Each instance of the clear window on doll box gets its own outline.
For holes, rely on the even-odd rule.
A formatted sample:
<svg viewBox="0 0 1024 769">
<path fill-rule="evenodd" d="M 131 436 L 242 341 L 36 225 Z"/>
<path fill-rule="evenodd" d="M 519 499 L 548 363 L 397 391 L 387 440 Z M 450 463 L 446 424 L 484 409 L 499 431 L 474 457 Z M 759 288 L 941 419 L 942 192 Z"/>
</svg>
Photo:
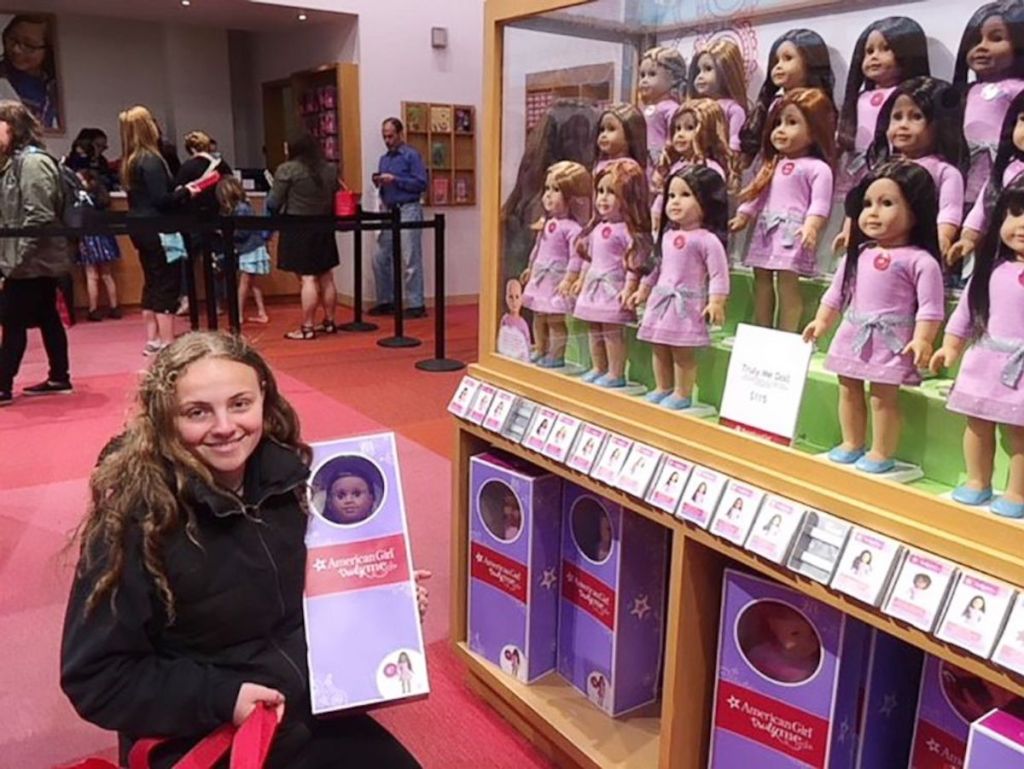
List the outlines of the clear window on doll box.
<svg viewBox="0 0 1024 769">
<path fill-rule="evenodd" d="M 744 658 L 753 669 L 770 681 L 783 685 L 799 685 L 813 678 L 819 670 L 823 658 L 821 639 L 811 622 L 792 606 L 775 600 L 758 600 L 747 605 L 738 616 L 735 629 L 736 642 Z"/>
<path fill-rule="evenodd" d="M 1003 708 L 1012 704 L 1024 703 L 1024 700 L 978 677 L 942 660 L 939 665 L 940 687 L 944 698 L 951 709 L 967 724 L 974 722 L 995 708 Z"/>
<path fill-rule="evenodd" d="M 481 520 L 490 534 L 501 542 L 510 543 L 517 539 L 523 527 L 523 516 L 521 503 L 519 497 L 509 485 L 499 480 L 489 480 L 484 483 L 479 493 L 478 508 Z"/>
<path fill-rule="evenodd" d="M 328 459 L 315 470 L 308 491 L 309 505 L 315 516 L 335 526 L 353 526 L 371 519 L 382 508 L 387 492 L 384 474 L 377 464 L 364 456 L 352 455 L 338 455 Z"/>
<path fill-rule="evenodd" d="M 582 496 L 574 503 L 571 513 L 571 529 L 574 542 L 581 553 L 592 562 L 599 564 L 606 562 L 611 555 L 614 544 L 613 526 L 610 516 L 604 506 L 593 497 Z"/>
</svg>

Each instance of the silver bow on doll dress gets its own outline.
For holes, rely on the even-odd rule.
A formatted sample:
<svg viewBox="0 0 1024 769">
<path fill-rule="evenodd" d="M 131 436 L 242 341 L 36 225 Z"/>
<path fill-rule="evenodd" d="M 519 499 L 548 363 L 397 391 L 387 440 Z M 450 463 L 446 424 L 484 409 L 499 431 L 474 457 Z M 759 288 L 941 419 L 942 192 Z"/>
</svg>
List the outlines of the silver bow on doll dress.
<svg viewBox="0 0 1024 769">
<path fill-rule="evenodd" d="M 1024 372 L 1024 341 L 1016 340 L 997 339 L 985 334 L 978 341 L 978 347 L 991 351 L 1010 355 L 1001 372 L 1000 377 L 1002 384 L 1009 388 L 1016 389 Z"/>
<path fill-rule="evenodd" d="M 860 355 L 870 339 L 876 334 L 880 335 L 881 340 L 893 354 L 900 354 L 906 345 L 896 332 L 896 328 L 913 328 L 915 324 L 915 317 L 886 313 L 864 314 L 849 312 L 845 315 L 847 321 L 858 327 L 858 332 L 852 343 L 853 354 Z"/>
</svg>

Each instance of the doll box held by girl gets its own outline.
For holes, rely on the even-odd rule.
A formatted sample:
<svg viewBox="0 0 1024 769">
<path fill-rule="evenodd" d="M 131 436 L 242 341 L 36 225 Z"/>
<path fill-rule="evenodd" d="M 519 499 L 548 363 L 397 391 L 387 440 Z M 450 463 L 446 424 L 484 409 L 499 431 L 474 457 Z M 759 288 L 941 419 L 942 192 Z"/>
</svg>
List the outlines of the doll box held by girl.
<svg viewBox="0 0 1024 769">
<path fill-rule="evenodd" d="M 1011 767 L 1024 765 L 1024 722 L 1018 709 L 1016 713 L 996 709 L 980 720 L 972 723 L 969 732 L 966 761 L 963 769 L 988 769 L 996 767 Z"/>
<path fill-rule="evenodd" d="M 984 659 L 989 658 L 1000 635 L 1016 591 L 1009 585 L 977 572 L 963 570 L 957 579 L 936 634 L 940 638 L 963 648 Z"/>
<path fill-rule="evenodd" d="M 709 769 L 753 767 L 760 769 L 791 769 L 796 766 L 818 769 L 851 769 L 855 755 L 856 710 L 864 672 L 864 646 L 869 628 L 836 609 L 777 583 L 733 570 L 725 571 Z"/>
<path fill-rule="evenodd" d="M 306 535 L 307 557 L 304 605 L 313 714 L 378 705 L 429 693 L 426 663 L 396 446 L 392 432 L 314 444 L 309 504 L 311 513 Z"/>
<path fill-rule="evenodd" d="M 667 575 L 668 529 L 574 485 L 566 484 L 563 503 L 562 574 L 558 637 L 558 673 L 599 708 L 615 717 L 658 699 L 664 637 L 664 604 Z"/>
<path fill-rule="evenodd" d="M 495 452 L 473 456 L 470 467 L 470 576 L 467 606 L 469 648 L 522 682 L 530 682 L 555 669 L 562 480 L 518 459 Z"/>
</svg>

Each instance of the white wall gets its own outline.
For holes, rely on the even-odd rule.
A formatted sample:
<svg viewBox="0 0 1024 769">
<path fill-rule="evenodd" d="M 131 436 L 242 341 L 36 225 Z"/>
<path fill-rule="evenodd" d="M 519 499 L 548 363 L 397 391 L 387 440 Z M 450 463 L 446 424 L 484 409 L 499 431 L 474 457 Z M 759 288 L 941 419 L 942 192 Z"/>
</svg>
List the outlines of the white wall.
<svg viewBox="0 0 1024 769">
<path fill-rule="evenodd" d="M 111 146 L 109 157 L 119 156 L 117 116 L 122 109 L 139 103 L 150 107 L 169 135 L 179 138 L 186 131 L 200 127 L 216 137 L 228 158 L 234 153 L 227 54 L 227 35 L 225 30 L 61 13 L 58 25 L 59 58 L 67 131 L 63 137 L 48 137 L 47 144 L 56 155 L 66 152 L 80 127 L 99 127 L 107 132 Z"/>
</svg>

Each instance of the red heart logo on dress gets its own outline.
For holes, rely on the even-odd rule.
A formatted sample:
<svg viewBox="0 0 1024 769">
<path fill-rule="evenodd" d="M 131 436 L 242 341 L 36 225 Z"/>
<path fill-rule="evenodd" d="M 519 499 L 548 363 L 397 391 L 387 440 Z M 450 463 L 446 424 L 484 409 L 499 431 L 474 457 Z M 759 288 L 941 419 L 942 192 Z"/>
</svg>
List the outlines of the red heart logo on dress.
<svg viewBox="0 0 1024 769">
<path fill-rule="evenodd" d="M 883 271 L 887 270 L 891 264 L 891 258 L 888 254 L 880 253 L 873 259 L 873 264 L 876 270 Z"/>
<path fill-rule="evenodd" d="M 791 162 L 786 162 L 782 167 L 781 171 L 784 176 L 789 176 L 794 172 L 795 168 L 795 163 Z"/>
<path fill-rule="evenodd" d="M 686 242 L 685 235 L 679 234 L 674 237 L 673 244 L 676 249 L 682 249 Z"/>
<path fill-rule="evenodd" d="M 604 239 L 608 239 L 612 233 L 612 229 L 610 226 L 606 226 L 602 229 L 601 234 Z"/>
<path fill-rule="evenodd" d="M 557 228 L 557 225 L 555 221 L 550 221 L 547 228 L 549 233 L 554 233 Z"/>
<path fill-rule="evenodd" d="M 882 92 L 877 92 L 871 96 L 870 102 L 871 106 L 876 107 L 880 106 L 885 100 L 886 96 Z"/>
</svg>

